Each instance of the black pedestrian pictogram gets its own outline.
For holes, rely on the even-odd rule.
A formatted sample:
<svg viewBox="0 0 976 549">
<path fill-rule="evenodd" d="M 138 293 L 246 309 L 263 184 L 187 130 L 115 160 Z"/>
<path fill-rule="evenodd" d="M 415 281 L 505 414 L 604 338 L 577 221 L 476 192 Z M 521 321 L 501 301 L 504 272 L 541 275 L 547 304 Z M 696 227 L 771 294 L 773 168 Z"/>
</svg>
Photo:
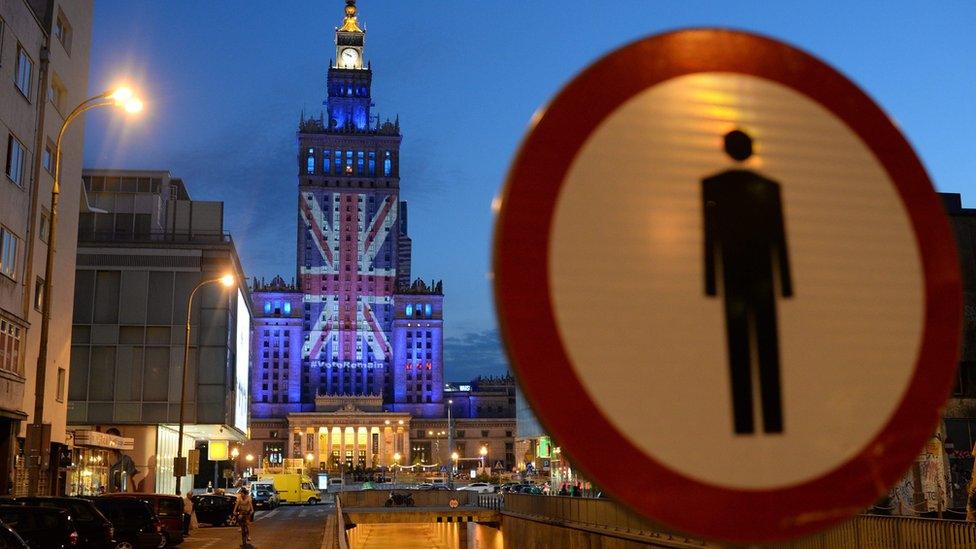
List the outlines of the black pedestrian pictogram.
<svg viewBox="0 0 976 549">
<path fill-rule="evenodd" d="M 732 169 L 704 179 L 701 184 L 704 221 L 705 290 L 706 296 L 717 296 L 719 292 L 716 279 L 720 277 L 725 306 L 726 330 L 735 434 L 755 434 L 753 395 L 753 362 L 758 363 L 758 381 L 763 429 L 767 433 L 782 433 L 783 429 L 776 296 L 776 280 L 782 297 L 789 298 L 793 293 L 780 187 L 778 183 L 748 169 Z M 739 129 L 725 135 L 725 152 L 739 163 L 752 156 L 752 139 Z"/>
</svg>

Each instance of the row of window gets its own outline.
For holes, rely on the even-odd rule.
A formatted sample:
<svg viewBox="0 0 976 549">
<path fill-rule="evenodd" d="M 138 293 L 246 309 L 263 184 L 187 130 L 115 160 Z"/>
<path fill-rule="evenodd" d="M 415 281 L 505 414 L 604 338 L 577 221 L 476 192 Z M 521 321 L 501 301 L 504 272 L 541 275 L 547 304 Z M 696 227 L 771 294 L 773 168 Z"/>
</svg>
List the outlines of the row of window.
<svg viewBox="0 0 976 549">
<path fill-rule="evenodd" d="M 318 174 L 331 175 L 353 175 L 375 177 L 377 173 L 377 152 L 382 160 L 382 175 L 386 177 L 391 176 L 393 172 L 392 155 L 390 150 L 379 151 L 349 150 L 338 150 L 322 149 L 317 155 L 316 148 L 308 148 L 306 154 L 306 173 L 310 175 Z"/>
<path fill-rule="evenodd" d="M 409 318 L 430 318 L 432 315 L 432 306 L 429 302 L 425 304 L 416 304 L 416 306 L 412 304 L 407 304 L 405 308 L 405 316 Z"/>
<path fill-rule="evenodd" d="M 265 314 L 271 314 L 273 309 L 275 314 L 281 314 L 290 315 L 292 310 L 292 306 L 290 302 L 286 301 L 282 303 L 282 300 L 274 300 L 273 302 L 269 300 L 264 303 L 263 308 Z"/>
</svg>

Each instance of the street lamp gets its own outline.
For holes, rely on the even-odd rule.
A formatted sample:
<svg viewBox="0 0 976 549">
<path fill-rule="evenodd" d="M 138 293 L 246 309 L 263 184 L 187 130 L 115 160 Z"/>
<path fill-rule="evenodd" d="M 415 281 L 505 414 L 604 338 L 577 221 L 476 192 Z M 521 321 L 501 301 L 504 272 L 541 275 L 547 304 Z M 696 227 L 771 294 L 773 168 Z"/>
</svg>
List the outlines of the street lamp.
<svg viewBox="0 0 976 549">
<path fill-rule="evenodd" d="M 459 457 L 459 453 L 455 451 L 451 453 L 452 466 L 451 473 L 449 477 L 449 488 L 453 489 L 453 480 L 457 470 L 458 466 Z"/>
<path fill-rule="evenodd" d="M 181 484 L 182 476 L 186 474 L 186 459 L 182 456 L 185 419 L 185 397 L 191 324 L 191 318 L 193 298 L 198 290 L 205 285 L 219 283 L 226 288 L 232 287 L 237 283 L 234 274 L 227 273 L 220 277 L 202 281 L 194 287 L 189 296 L 187 304 L 182 374 L 181 379 L 181 389 L 177 455 L 174 461 L 174 471 L 176 491 L 176 495 L 181 495 Z"/>
<path fill-rule="evenodd" d="M 449 399 L 447 408 L 448 424 L 447 436 L 448 448 L 452 453 L 453 464 L 454 466 L 449 477 L 449 482 L 448 487 L 453 489 L 454 485 L 453 481 L 457 463 L 458 457 L 453 440 L 454 430 L 452 414 L 453 399 Z"/>
<path fill-rule="evenodd" d="M 233 461 L 234 467 L 234 475 L 236 480 L 238 473 L 238 465 L 239 461 L 238 458 L 240 454 L 239 450 L 236 446 L 231 450 L 230 454 Z"/>
<path fill-rule="evenodd" d="M 484 445 L 480 447 L 479 453 L 481 457 L 481 466 L 483 470 L 485 467 L 485 459 L 488 453 L 488 449 L 486 445 Z"/>
<path fill-rule="evenodd" d="M 77 105 L 65 118 L 60 127 L 55 145 L 54 156 L 54 175 L 48 224 L 48 235 L 42 303 L 42 316 L 41 321 L 35 383 L 35 401 L 34 414 L 28 439 L 28 454 L 31 458 L 29 466 L 28 495 L 37 496 L 40 472 L 40 462 L 44 407 L 49 330 L 53 297 L 53 279 L 58 206 L 60 193 L 61 145 L 66 131 L 70 124 L 88 110 L 108 106 L 122 107 L 127 113 L 135 113 L 142 110 L 143 105 L 130 88 L 121 87 L 89 98 Z"/>
<path fill-rule="evenodd" d="M 395 452 L 393 457 L 394 461 L 394 474 L 393 478 L 394 490 L 396 487 L 396 480 L 397 474 L 399 467 L 399 462 L 402 456 L 399 452 Z"/>
</svg>

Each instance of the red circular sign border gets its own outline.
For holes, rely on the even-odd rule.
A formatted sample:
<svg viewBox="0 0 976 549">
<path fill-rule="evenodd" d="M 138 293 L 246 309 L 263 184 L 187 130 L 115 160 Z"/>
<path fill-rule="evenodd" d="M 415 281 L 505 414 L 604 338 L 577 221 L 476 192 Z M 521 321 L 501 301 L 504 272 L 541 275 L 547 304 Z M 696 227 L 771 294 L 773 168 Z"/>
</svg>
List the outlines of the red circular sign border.
<svg viewBox="0 0 976 549">
<path fill-rule="evenodd" d="M 813 56 L 780 42 L 750 33 L 716 29 L 690 29 L 652 36 L 624 46 L 591 65 L 562 89 L 543 112 L 537 114 L 509 171 L 496 224 L 493 255 L 496 306 L 504 340 L 520 385 L 542 424 L 555 436 L 574 462 L 611 493 L 648 518 L 694 534 L 736 542 L 767 542 L 810 534 L 852 516 L 870 505 L 902 475 L 936 428 L 942 406 L 953 385 L 961 327 L 961 286 L 956 246 L 939 197 L 908 142 L 878 106 L 852 82 Z M 575 375 L 553 318 L 548 269 L 548 240 L 556 199 L 572 160 L 592 131 L 622 103 L 649 87 L 675 77 L 702 72 L 733 72 L 768 79 L 796 90 L 825 107 L 848 125 L 875 155 L 895 185 L 911 221 L 921 257 L 925 284 L 925 328 L 910 386 L 881 432 L 850 460 L 828 474 L 794 486 L 770 490 L 731 489 L 704 483 L 678 473 L 639 450 L 604 416 Z"/>
</svg>

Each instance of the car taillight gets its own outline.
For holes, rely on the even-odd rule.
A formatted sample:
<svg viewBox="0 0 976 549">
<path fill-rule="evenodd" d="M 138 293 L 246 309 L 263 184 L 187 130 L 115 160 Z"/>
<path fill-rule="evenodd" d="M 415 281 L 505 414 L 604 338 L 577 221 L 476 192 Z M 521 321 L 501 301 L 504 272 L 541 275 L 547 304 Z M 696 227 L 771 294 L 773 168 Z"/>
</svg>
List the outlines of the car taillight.
<svg viewBox="0 0 976 549">
<path fill-rule="evenodd" d="M 77 545 L 78 541 L 78 532 L 74 531 L 70 533 L 69 537 L 69 541 L 70 545 Z"/>
</svg>

